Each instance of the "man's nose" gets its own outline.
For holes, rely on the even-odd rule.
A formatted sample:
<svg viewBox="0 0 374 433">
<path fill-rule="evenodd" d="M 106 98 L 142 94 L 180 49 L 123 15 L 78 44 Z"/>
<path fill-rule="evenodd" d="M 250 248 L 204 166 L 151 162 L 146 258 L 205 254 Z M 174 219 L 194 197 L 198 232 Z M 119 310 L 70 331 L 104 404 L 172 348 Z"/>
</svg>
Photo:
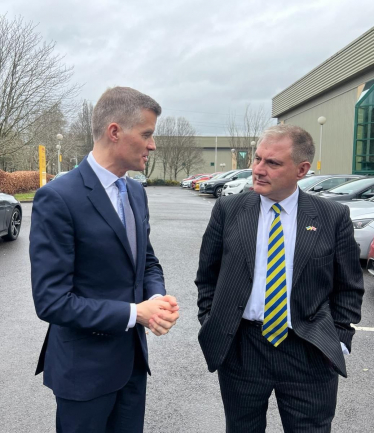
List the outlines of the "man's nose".
<svg viewBox="0 0 374 433">
<path fill-rule="evenodd" d="M 156 150 L 156 144 L 153 136 L 149 139 L 147 147 L 150 151 L 152 151 Z"/>
<path fill-rule="evenodd" d="M 255 162 L 254 166 L 253 167 L 253 174 L 258 175 L 264 175 L 264 164 L 263 166 L 262 161 L 258 162 Z"/>
</svg>

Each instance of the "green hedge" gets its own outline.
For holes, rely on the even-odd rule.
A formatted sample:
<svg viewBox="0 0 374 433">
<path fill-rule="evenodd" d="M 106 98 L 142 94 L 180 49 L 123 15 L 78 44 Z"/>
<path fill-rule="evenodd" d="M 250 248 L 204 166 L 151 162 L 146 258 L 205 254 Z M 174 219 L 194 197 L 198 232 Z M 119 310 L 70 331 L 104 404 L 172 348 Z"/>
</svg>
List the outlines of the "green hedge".
<svg viewBox="0 0 374 433">
<path fill-rule="evenodd" d="M 151 186 L 179 186 L 180 184 L 180 182 L 172 180 L 154 179 L 149 179 L 148 181 L 148 185 Z"/>
</svg>

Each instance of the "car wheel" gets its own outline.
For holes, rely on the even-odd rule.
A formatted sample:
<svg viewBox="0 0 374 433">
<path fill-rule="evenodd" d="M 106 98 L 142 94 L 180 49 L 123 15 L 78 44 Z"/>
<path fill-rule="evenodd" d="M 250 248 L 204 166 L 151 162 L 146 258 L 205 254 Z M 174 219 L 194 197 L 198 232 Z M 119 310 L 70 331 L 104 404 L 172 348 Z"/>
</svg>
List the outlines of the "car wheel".
<svg viewBox="0 0 374 433">
<path fill-rule="evenodd" d="M 4 239 L 9 241 L 13 241 L 17 239 L 20 231 L 22 219 L 21 213 L 19 209 L 20 208 L 14 208 L 11 217 L 8 229 L 8 234 L 4 236 Z"/>
<path fill-rule="evenodd" d="M 214 195 L 217 199 L 218 198 L 221 196 L 222 192 L 222 186 L 218 186 L 214 191 Z"/>
</svg>

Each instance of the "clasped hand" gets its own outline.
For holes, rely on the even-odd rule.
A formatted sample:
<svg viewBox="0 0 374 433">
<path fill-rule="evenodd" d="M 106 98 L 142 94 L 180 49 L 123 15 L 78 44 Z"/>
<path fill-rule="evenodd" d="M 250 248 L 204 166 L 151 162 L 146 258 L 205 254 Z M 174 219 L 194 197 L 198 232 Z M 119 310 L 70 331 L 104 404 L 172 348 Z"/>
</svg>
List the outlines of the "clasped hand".
<svg viewBox="0 0 374 433">
<path fill-rule="evenodd" d="M 165 296 L 156 298 L 137 304 L 137 322 L 150 329 L 157 336 L 163 335 L 168 333 L 172 326 L 174 326 L 180 314 L 178 313 L 179 307 L 175 297 L 166 294 Z"/>
</svg>

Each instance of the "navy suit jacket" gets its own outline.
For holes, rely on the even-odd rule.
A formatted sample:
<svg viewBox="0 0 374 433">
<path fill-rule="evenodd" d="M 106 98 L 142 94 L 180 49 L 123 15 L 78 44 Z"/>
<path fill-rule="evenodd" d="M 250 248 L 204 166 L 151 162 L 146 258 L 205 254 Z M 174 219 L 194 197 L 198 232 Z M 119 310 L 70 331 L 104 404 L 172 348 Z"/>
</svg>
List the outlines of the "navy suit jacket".
<svg viewBox="0 0 374 433">
<path fill-rule="evenodd" d="M 30 238 L 30 251 L 33 297 L 38 317 L 50 324 L 40 357 L 36 375 L 44 370 L 44 384 L 52 389 L 57 397 L 73 400 L 85 401 L 113 392 L 123 387 L 130 377 L 133 366 L 136 333 L 139 338 L 144 359 L 148 363 L 147 345 L 144 328 L 138 324 L 126 332 L 130 314 L 130 303 L 139 303 L 157 294 L 165 294 L 163 273 L 149 240 L 149 215 L 146 195 L 143 186 L 128 178 L 128 193 L 135 219 L 137 236 L 137 258 L 135 266 L 124 227 L 106 192 L 85 158 L 78 168 L 39 189 L 35 196 L 32 214 Z"/>
</svg>

